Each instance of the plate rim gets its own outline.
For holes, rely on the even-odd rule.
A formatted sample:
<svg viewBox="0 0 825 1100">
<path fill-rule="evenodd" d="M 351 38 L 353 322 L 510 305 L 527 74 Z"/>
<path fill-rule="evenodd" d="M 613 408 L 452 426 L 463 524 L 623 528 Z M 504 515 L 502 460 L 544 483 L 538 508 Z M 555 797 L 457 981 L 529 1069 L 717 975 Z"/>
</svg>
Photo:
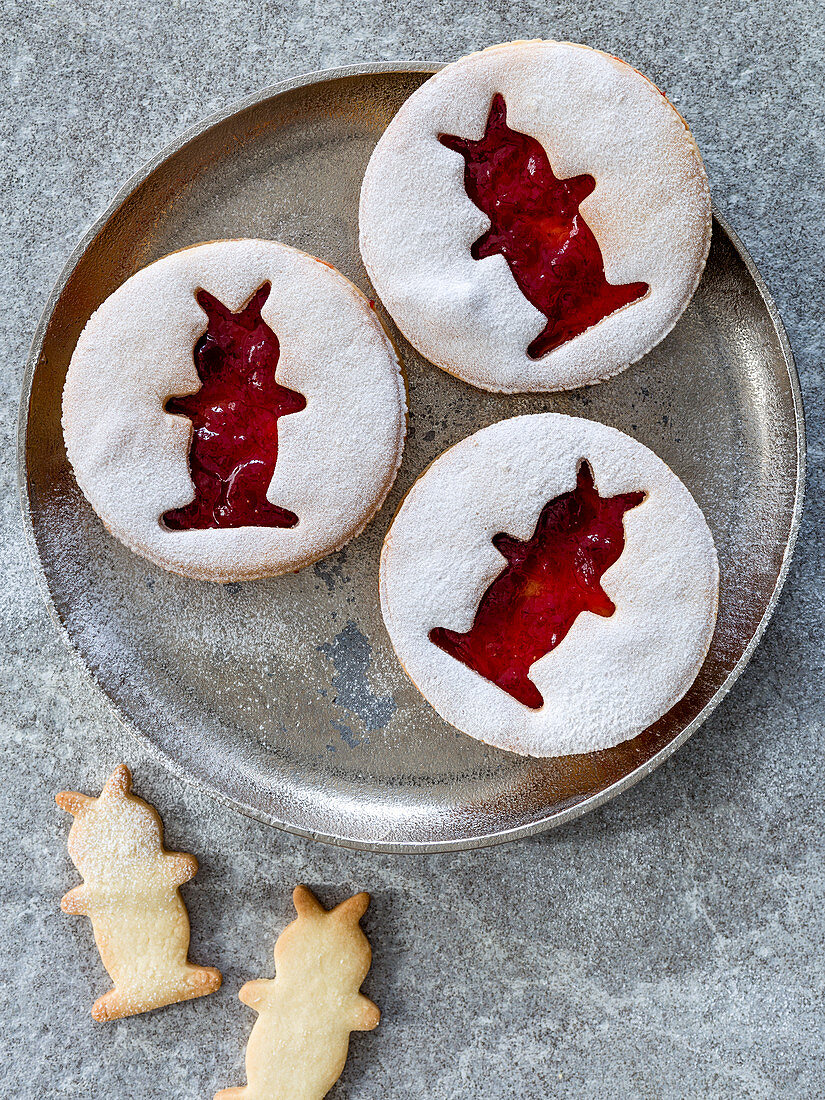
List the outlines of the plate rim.
<svg viewBox="0 0 825 1100">
<path fill-rule="evenodd" d="M 66 260 L 44 306 L 32 338 L 23 376 L 17 428 L 17 486 L 28 553 L 46 606 L 67 647 L 86 678 L 126 730 L 148 750 L 150 756 L 178 778 L 216 799 L 220 804 L 266 824 L 300 836 L 353 850 L 397 854 L 425 854 L 478 849 L 529 837 L 578 819 L 638 783 L 664 762 L 695 733 L 726 696 L 747 666 L 775 611 L 789 571 L 798 536 L 804 504 L 806 469 L 806 435 L 802 392 L 791 346 L 775 301 L 750 254 L 725 217 L 713 205 L 713 216 L 742 260 L 763 301 L 785 363 L 793 403 L 796 441 L 796 476 L 793 507 L 788 534 L 775 584 L 752 636 L 733 669 L 702 709 L 684 729 L 655 755 L 616 782 L 576 804 L 525 824 L 459 839 L 423 841 L 367 841 L 300 827 L 229 797 L 209 781 L 194 777 L 173 760 L 127 716 L 95 677 L 58 613 L 38 548 L 33 523 L 26 462 L 28 418 L 33 383 L 50 319 L 75 268 L 93 240 L 131 195 L 162 164 L 205 133 L 251 107 L 306 86 L 353 77 L 407 72 L 433 75 L 445 63 L 409 60 L 358 64 L 315 70 L 272 84 L 235 101 L 199 121 L 163 147 L 128 178 L 82 236 Z"/>
</svg>

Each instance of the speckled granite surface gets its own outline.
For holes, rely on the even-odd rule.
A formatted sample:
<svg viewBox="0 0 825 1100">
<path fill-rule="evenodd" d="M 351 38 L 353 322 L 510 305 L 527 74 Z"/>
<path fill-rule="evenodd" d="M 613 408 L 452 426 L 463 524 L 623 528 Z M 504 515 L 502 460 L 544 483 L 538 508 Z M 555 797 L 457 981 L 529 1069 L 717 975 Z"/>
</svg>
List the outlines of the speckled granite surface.
<svg viewBox="0 0 825 1100">
<path fill-rule="evenodd" d="M 24 1100 L 47 1097 L 196 1098 L 242 1080 L 242 1051 L 253 1017 L 234 997 L 243 980 L 271 975 L 273 938 L 290 917 L 290 887 L 302 879 L 329 903 L 360 887 L 375 895 L 366 924 L 376 952 L 367 990 L 385 1012 L 379 1031 L 357 1037 L 336 1097 L 815 1097 L 825 1093 L 822 737 L 823 613 L 822 409 L 825 294 L 825 14 L 813 0 L 743 4 L 735 0 L 534 4 L 527 0 L 356 5 L 340 3 L 30 2 L 5 1 L 0 18 L 0 58 L 8 106 L 2 117 L 2 421 L 2 726 L 0 962 L 0 1096 Z M 18 392 L 27 346 L 43 302 L 74 242 L 126 177 L 186 125 L 260 86 L 302 71 L 363 60 L 452 57 L 495 41 L 536 36 L 572 38 L 615 52 L 658 81 L 690 121 L 703 152 L 717 204 L 744 239 L 775 294 L 795 349 L 806 401 L 810 441 L 809 496 L 800 544 L 780 608 L 751 667 L 705 728 L 647 781 L 577 824 L 535 840 L 465 855 L 396 858 L 343 851 L 280 834 L 231 812 L 168 776 L 125 734 L 71 660 L 44 609 L 21 537 L 13 461 Z M 221 966 L 226 984 L 215 997 L 109 1025 L 93 1025 L 87 1007 L 107 984 L 85 922 L 60 915 L 58 899 L 78 879 L 65 854 L 66 821 L 51 798 L 64 785 L 93 791 L 121 758 L 134 766 L 137 790 L 162 808 L 170 845 L 197 852 L 202 870 L 185 890 L 193 921 L 193 959 Z"/>
</svg>

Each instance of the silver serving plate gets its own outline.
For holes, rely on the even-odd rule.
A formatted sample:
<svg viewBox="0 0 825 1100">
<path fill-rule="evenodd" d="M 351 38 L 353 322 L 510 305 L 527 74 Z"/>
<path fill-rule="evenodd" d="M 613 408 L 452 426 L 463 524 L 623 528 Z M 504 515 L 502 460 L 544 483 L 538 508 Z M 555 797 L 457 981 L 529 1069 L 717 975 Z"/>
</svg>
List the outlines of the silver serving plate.
<svg viewBox="0 0 825 1100">
<path fill-rule="evenodd" d="M 804 475 L 804 423 L 797 377 L 782 322 L 754 265 L 723 219 L 716 217 L 708 266 L 693 302 L 671 335 L 640 363 L 605 384 L 556 395 L 501 396 L 474 390 L 427 363 L 395 332 L 409 376 L 410 430 L 403 464 L 389 500 L 365 533 L 342 551 L 299 573 L 268 581 L 220 586 L 173 577 L 136 556 L 107 534 L 76 486 L 64 450 L 60 423 L 61 389 L 74 344 L 92 310 L 133 272 L 170 251 L 217 237 L 277 238 L 329 261 L 370 294 L 356 244 L 359 185 L 372 148 L 400 105 L 439 65 L 396 63 L 337 69 L 287 81 L 207 120 L 153 160 L 122 189 L 70 258 L 38 326 L 26 375 L 20 430 L 20 479 L 28 532 L 53 614 L 73 648 L 125 723 L 175 772 L 249 815 L 304 835 L 363 849 L 408 852 L 471 848 L 527 835 L 569 820 L 599 805 L 652 771 L 699 727 L 743 670 L 775 606 L 789 563 L 801 513 Z M 505 417 L 546 409 L 580 415 L 614 425 L 653 448 L 688 485 L 711 525 L 721 561 L 721 605 L 715 639 L 699 677 L 682 702 L 638 738 L 606 752 L 549 760 L 526 759 L 487 747 L 444 724 L 406 678 L 389 645 L 378 605 L 377 567 L 382 538 L 405 491 L 438 453 L 475 430 Z"/>
</svg>

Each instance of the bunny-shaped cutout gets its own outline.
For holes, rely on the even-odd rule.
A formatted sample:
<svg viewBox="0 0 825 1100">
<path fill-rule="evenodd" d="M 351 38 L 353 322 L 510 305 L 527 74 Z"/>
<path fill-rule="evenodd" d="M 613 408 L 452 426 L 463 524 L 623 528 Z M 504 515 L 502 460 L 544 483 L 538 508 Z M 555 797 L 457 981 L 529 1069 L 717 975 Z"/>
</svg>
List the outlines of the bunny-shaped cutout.
<svg viewBox="0 0 825 1100">
<path fill-rule="evenodd" d="M 508 563 L 483 594 L 471 629 L 463 634 L 440 626 L 428 632 L 432 642 L 526 706 L 536 709 L 545 705 L 541 693 L 529 678 L 531 666 L 563 641 L 579 614 L 586 612 L 609 618 L 617 609 L 601 586 L 601 577 L 620 558 L 625 546 L 623 515 L 643 502 L 646 493 L 640 491 L 601 497 L 588 462 L 580 461 L 575 489 L 551 500 L 542 508 L 533 536 L 524 542 L 501 531 L 491 541 Z"/>
<path fill-rule="evenodd" d="M 164 513 L 163 524 L 173 530 L 184 530 L 251 526 L 292 527 L 299 521 L 294 513 L 271 503 L 266 497 L 278 457 L 278 419 L 306 408 L 305 396 L 276 382 L 280 351 L 279 340 L 263 319 L 261 312 L 270 294 L 271 284 L 265 281 L 241 310 L 234 313 L 202 288 L 195 297 L 208 318 L 207 329 L 194 348 L 194 362 L 202 386 L 194 393 L 170 398 L 165 405 L 166 412 L 191 418 L 192 426 L 189 461 L 196 496 L 190 504 Z"/>
<path fill-rule="evenodd" d="M 71 790 L 56 794 L 57 805 L 75 816 L 68 838 L 69 855 L 85 881 L 67 893 L 60 904 L 64 912 L 88 916 L 92 922 L 95 941 L 105 967 L 115 986 L 93 1003 L 92 1016 L 99 1021 L 112 1020 L 210 993 L 219 988 L 222 976 L 216 968 L 197 966 L 187 960 L 190 935 L 189 918 L 178 888 L 197 873 L 197 860 L 190 854 L 168 852 L 163 846 L 162 820 L 151 805 L 131 794 L 132 777 L 127 765 L 120 765 L 107 781 L 98 799 Z"/>
<path fill-rule="evenodd" d="M 369 906 L 369 894 L 360 892 L 327 912 L 307 887 L 298 885 L 292 896 L 298 916 L 284 931 L 275 944 L 276 979 L 250 981 L 239 991 L 240 1000 L 259 1014 L 248 1043 L 246 1055 L 247 1086 L 219 1091 L 214 1100 L 321 1100 L 340 1076 L 346 1060 L 352 1030 L 372 1030 L 381 1018 L 378 1008 L 359 991 L 371 963 L 371 947 L 358 922 Z"/>
<path fill-rule="evenodd" d="M 547 325 L 526 349 L 529 356 L 537 359 L 581 334 L 612 313 L 644 297 L 651 289 L 646 282 L 613 285 L 605 278 L 604 263 L 598 241 L 579 211 L 579 205 L 596 188 L 596 180 L 587 173 L 563 179 L 556 178 L 544 147 L 534 138 L 511 129 L 506 123 L 507 109 L 503 95 L 494 94 L 484 136 L 477 141 L 446 134 L 439 135 L 442 144 L 465 157 L 464 185 L 470 200 L 490 218 L 491 226 L 471 247 L 473 259 L 501 255 L 505 258 L 521 292 L 546 317 Z"/>
</svg>

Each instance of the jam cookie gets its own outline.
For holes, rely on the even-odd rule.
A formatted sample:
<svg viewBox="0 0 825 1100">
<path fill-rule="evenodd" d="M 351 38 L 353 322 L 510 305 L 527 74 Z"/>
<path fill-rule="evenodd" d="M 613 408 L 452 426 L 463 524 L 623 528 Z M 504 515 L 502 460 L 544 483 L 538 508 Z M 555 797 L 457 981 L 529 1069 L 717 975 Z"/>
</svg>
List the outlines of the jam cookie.
<svg viewBox="0 0 825 1100">
<path fill-rule="evenodd" d="M 380 563 L 380 603 L 392 644 L 407 673 L 436 711 L 449 723 L 482 741 L 528 756 L 557 756 L 605 749 L 638 735 L 677 703 L 692 684 L 708 651 L 718 609 L 718 564 L 712 536 L 700 509 L 683 483 L 651 450 L 614 428 L 580 418 L 548 413 L 511 418 L 483 429 L 443 453 L 411 487 L 386 537 Z"/>
<path fill-rule="evenodd" d="M 405 389 L 398 358 L 373 309 L 360 292 L 333 267 L 283 244 L 259 240 L 227 240 L 203 244 L 169 255 L 135 274 L 105 300 L 86 325 L 71 360 L 63 395 L 63 427 L 68 456 L 81 489 L 110 532 L 137 553 L 170 570 L 199 580 L 238 581 L 292 572 L 341 547 L 362 530 L 381 506 L 400 464 L 406 427 Z"/>
<path fill-rule="evenodd" d="M 215 968 L 194 965 L 188 961 L 189 921 L 178 887 L 194 876 L 198 865 L 194 856 L 164 849 L 162 823 L 154 807 L 131 794 L 132 777 L 126 765 L 120 765 L 108 780 L 98 798 L 68 790 L 55 795 L 59 806 L 74 816 L 68 842 L 69 855 L 85 881 L 64 896 L 60 907 L 67 913 L 89 916 L 102 961 L 113 982 L 113 988 L 94 1002 L 91 1015 L 100 1022 L 116 1019 L 211 993 L 221 986 L 221 975 Z"/>
<path fill-rule="evenodd" d="M 371 947 L 359 924 L 370 902 L 369 893 L 359 893 L 327 912 L 308 888 L 299 884 L 292 895 L 298 918 L 283 931 L 275 945 L 276 978 L 246 982 L 239 994 L 240 1000 L 259 1014 L 246 1048 L 247 1085 L 221 1090 L 214 1100 L 321 1100 L 338 1079 L 346 1062 L 351 1032 L 376 1028 L 381 1015 L 375 1004 L 358 991 L 371 965 Z"/>
<path fill-rule="evenodd" d="M 509 392 L 568 389 L 606 379 L 642 357 L 671 330 L 692 297 L 705 264 L 711 236 L 711 204 L 702 160 L 686 123 L 656 86 L 627 64 L 605 53 L 570 43 L 531 40 L 492 47 L 444 67 L 405 102 L 377 144 L 363 180 L 360 210 L 360 250 L 377 293 L 407 339 L 434 364 L 482 389 Z"/>
</svg>

